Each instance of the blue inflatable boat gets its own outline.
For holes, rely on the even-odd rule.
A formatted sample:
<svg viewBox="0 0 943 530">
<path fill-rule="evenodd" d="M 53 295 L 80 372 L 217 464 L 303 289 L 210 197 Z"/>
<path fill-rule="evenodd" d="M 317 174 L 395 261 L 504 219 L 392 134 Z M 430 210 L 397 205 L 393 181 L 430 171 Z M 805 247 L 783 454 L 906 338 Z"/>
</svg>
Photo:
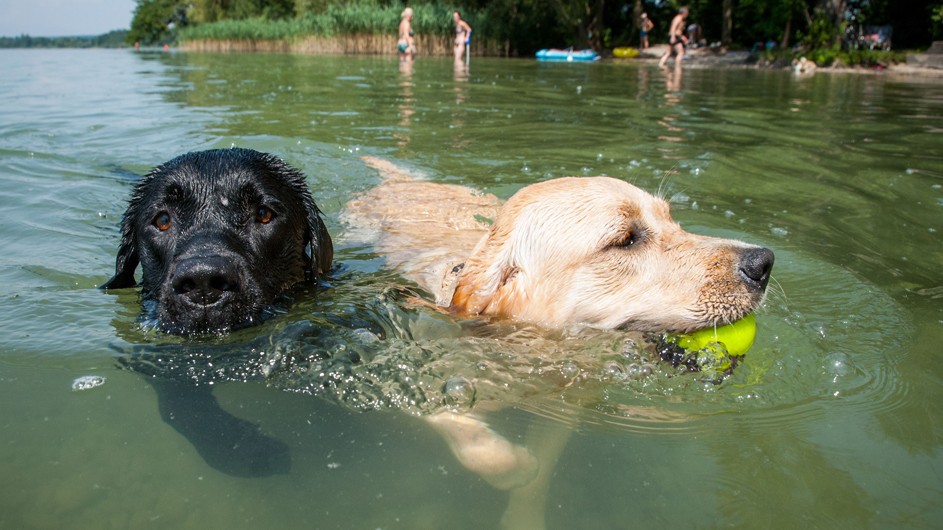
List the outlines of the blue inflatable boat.
<svg viewBox="0 0 943 530">
<path fill-rule="evenodd" d="M 593 61 L 599 58 L 597 54 L 592 49 L 583 50 L 561 49 L 542 49 L 537 52 L 536 57 L 538 61 L 582 62 Z"/>
</svg>

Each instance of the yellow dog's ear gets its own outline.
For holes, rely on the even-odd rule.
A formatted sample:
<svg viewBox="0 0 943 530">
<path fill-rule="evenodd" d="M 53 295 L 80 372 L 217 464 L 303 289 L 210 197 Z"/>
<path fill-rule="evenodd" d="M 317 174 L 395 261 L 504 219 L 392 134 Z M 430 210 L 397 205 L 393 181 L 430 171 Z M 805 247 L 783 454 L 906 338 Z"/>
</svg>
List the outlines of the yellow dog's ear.
<svg viewBox="0 0 943 530">
<path fill-rule="evenodd" d="M 459 281 L 451 299 L 449 310 L 454 313 L 470 315 L 474 316 L 480 314 L 488 304 L 491 297 L 486 295 L 475 280 L 466 276 Z"/>
<path fill-rule="evenodd" d="M 513 316 L 514 307 L 522 301 L 523 293 L 518 293 L 515 280 L 520 272 L 518 268 L 508 263 L 498 263 L 487 266 L 476 256 L 465 264 L 452 297 L 449 310 L 454 313 L 474 316 L 484 314 L 491 314 L 497 316 Z"/>
<path fill-rule="evenodd" d="M 488 233 L 478 244 L 465 264 L 459 277 L 451 301 L 450 312 L 471 315 L 487 314 L 497 316 L 516 317 L 521 308 L 527 305 L 527 296 L 524 286 L 529 252 L 524 249 L 515 248 L 521 245 L 514 236 L 514 220 L 520 216 L 519 210 L 520 206 L 514 201 L 515 195 L 500 210 Z"/>
<path fill-rule="evenodd" d="M 472 273 L 466 266 L 453 294 L 449 308 L 451 312 L 474 316 L 489 312 L 488 309 L 500 288 L 506 280 L 499 283 L 494 282 L 482 277 L 484 275 Z"/>
</svg>

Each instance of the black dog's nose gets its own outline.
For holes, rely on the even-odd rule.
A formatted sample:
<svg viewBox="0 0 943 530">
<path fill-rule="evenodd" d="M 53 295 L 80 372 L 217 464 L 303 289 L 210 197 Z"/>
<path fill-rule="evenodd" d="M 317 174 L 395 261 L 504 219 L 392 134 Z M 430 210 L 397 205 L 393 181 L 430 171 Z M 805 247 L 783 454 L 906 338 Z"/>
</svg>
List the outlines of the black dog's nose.
<svg viewBox="0 0 943 530">
<path fill-rule="evenodd" d="M 767 286 L 774 261 L 774 255 L 772 251 L 766 248 L 757 247 L 746 250 L 741 254 L 739 268 L 740 273 L 746 283 L 757 290 L 763 290 Z"/>
<path fill-rule="evenodd" d="M 209 256 L 207 257 L 189 258 L 182 261 L 177 266 L 173 276 L 172 285 L 176 295 L 189 299 L 192 303 L 202 305 L 211 305 L 219 301 L 226 293 L 238 291 L 240 287 L 239 279 L 236 268 L 231 260 L 221 256 Z"/>
</svg>

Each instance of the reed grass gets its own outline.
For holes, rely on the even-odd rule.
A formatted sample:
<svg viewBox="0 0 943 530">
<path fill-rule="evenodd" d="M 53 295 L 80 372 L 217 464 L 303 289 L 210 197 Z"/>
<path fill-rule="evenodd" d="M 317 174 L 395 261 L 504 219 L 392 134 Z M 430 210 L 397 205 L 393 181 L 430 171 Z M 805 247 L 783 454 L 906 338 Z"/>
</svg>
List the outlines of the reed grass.
<svg viewBox="0 0 943 530">
<path fill-rule="evenodd" d="M 369 0 L 359 0 L 351 3 L 329 5 L 323 13 L 309 13 L 295 19 L 273 20 L 259 18 L 239 20 L 226 20 L 195 25 L 181 29 L 179 39 L 185 48 L 205 50 L 304 51 L 319 53 L 395 53 L 396 34 L 403 8 L 403 4 L 379 5 Z M 420 54 L 439 55 L 451 54 L 451 39 L 454 32 L 451 7 L 437 4 L 420 4 L 413 7 L 414 14 L 412 24 Z"/>
</svg>

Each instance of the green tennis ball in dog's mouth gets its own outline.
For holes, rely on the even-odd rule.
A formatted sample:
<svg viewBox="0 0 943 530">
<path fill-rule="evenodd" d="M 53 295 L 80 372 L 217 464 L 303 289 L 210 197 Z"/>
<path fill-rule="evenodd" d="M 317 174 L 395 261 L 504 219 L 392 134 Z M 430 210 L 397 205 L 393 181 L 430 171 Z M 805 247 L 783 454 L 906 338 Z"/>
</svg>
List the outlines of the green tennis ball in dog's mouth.
<svg viewBox="0 0 943 530">
<path fill-rule="evenodd" d="M 752 313 L 737 321 L 723 326 L 702 329 L 692 333 L 678 335 L 677 344 L 691 351 L 701 350 L 712 344 L 723 344 L 728 354 L 732 356 L 742 356 L 751 348 L 755 340 L 756 332 L 756 324 L 755 317 Z"/>
<path fill-rule="evenodd" d="M 756 324 L 755 317 L 752 313 L 737 321 L 723 326 L 707 328 L 690 333 L 682 334 L 671 334 L 667 335 L 667 341 L 676 345 L 692 356 L 685 355 L 681 358 L 672 358 L 673 365 L 679 362 L 685 364 L 694 369 L 704 369 L 709 367 L 720 372 L 726 372 L 734 366 L 734 358 L 742 356 L 749 350 L 755 341 L 756 331 Z"/>
</svg>

